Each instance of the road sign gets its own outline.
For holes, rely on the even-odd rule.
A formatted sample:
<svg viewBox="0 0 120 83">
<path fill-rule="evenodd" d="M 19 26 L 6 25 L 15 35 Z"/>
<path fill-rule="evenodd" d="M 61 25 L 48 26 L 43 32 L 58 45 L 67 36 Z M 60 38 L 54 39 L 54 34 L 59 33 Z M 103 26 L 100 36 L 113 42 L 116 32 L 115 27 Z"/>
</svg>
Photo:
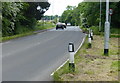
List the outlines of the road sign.
<svg viewBox="0 0 120 83">
<path fill-rule="evenodd" d="M 113 14 L 113 10 L 111 9 L 109 9 L 109 14 L 112 15 Z"/>
</svg>

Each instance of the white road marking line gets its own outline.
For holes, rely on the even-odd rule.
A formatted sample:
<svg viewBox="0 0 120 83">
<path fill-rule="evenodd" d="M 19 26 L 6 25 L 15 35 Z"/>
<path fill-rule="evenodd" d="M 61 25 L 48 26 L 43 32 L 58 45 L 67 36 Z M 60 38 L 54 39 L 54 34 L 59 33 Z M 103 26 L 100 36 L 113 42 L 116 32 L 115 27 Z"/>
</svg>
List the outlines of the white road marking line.
<svg viewBox="0 0 120 83">
<path fill-rule="evenodd" d="M 50 74 L 50 76 L 53 76 L 56 71 L 57 71 L 67 63 L 68 60 L 69 62 L 69 59 L 67 59 L 62 65 L 58 67 L 55 71 Z M 80 45 L 76 51 L 75 50 L 75 55 L 79 49 L 80 49 L 84 42 L 87 34 L 85 34 L 85 36 L 82 41 Z"/>
<path fill-rule="evenodd" d="M 64 63 L 55 70 L 50 76 L 55 75 L 53 74 L 57 71 L 63 66 L 68 62 L 66 61 L 70 61 L 69 60 L 68 58 Z"/>
<path fill-rule="evenodd" d="M 82 41 L 80 45 L 76 51 L 75 50 L 75 55 L 79 49 L 80 49 L 84 42 L 87 34 L 85 34 L 85 36 Z"/>
<path fill-rule="evenodd" d="M 12 41 L 9 41 L 1 43 L 2 44 L 7 44 L 11 42 Z"/>
</svg>

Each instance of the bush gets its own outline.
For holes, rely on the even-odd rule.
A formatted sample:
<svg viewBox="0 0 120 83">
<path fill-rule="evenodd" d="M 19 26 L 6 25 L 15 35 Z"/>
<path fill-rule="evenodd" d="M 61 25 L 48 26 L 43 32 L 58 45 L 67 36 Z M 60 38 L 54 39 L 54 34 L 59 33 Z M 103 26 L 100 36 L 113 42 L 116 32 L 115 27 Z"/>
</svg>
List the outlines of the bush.
<svg viewBox="0 0 120 83">
<path fill-rule="evenodd" d="M 23 26 L 19 23 L 16 24 L 15 35 L 24 33 L 29 32 L 30 32 L 30 29 L 25 26 Z"/>
<path fill-rule="evenodd" d="M 100 35 L 101 33 L 99 31 L 99 27 L 97 26 L 93 26 L 91 27 L 90 28 L 91 30 L 92 28 L 94 35 Z M 81 28 L 83 32 L 83 33 L 87 33 L 88 35 L 89 31 L 88 29 L 90 29 L 88 28 L 87 28 L 81 27 Z"/>
<path fill-rule="evenodd" d="M 100 35 L 99 28 L 98 26 L 93 26 L 89 28 L 92 29 L 94 34 L 96 35 Z"/>
<path fill-rule="evenodd" d="M 119 34 L 120 29 L 118 28 L 111 28 L 110 31 L 111 34 Z"/>
<path fill-rule="evenodd" d="M 54 24 L 50 22 L 46 22 L 40 21 L 39 23 L 38 21 L 35 27 L 35 30 L 40 30 L 47 29 L 55 27 L 55 25 Z"/>
</svg>

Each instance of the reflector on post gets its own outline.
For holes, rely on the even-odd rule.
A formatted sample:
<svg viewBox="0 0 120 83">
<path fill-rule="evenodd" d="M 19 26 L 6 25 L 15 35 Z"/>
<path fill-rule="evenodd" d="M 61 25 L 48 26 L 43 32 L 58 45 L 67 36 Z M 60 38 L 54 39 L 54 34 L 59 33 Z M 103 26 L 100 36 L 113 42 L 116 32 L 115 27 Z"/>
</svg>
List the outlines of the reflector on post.
<svg viewBox="0 0 120 83">
<path fill-rule="evenodd" d="M 113 11 L 110 7 L 109 12 L 109 14 L 112 15 L 113 13 Z"/>
<path fill-rule="evenodd" d="M 68 48 L 69 53 L 70 52 L 74 52 L 74 44 L 71 42 L 70 41 Z"/>
</svg>

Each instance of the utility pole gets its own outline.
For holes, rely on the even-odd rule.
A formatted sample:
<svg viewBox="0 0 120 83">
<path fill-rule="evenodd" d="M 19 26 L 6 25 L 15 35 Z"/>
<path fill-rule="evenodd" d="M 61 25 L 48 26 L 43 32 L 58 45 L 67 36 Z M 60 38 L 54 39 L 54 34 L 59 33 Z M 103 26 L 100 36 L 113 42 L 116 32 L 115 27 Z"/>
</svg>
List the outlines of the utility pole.
<svg viewBox="0 0 120 83">
<path fill-rule="evenodd" d="M 101 0 L 100 1 L 100 17 L 99 28 L 99 32 L 101 32 L 101 6 L 102 8 Z"/>
<path fill-rule="evenodd" d="M 106 0 L 106 18 L 105 27 L 104 34 L 105 32 L 104 41 L 104 55 L 108 55 L 109 49 L 109 38 L 110 28 L 110 24 L 108 20 L 109 16 L 109 0 Z"/>
</svg>

